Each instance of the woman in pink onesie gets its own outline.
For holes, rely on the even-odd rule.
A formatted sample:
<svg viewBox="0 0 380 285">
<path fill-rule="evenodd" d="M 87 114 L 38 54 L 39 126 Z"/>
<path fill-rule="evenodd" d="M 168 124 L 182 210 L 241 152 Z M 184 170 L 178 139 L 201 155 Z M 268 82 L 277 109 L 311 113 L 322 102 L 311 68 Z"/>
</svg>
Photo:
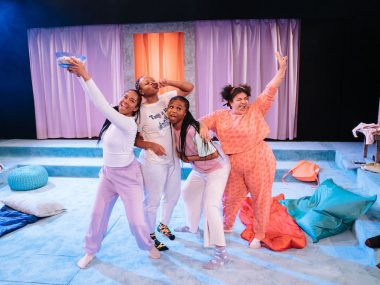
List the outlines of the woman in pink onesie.
<svg viewBox="0 0 380 285">
<path fill-rule="evenodd" d="M 121 99 L 118 106 L 114 108 L 110 106 L 97 86 L 85 69 L 83 63 L 74 59 L 70 60 L 71 66 L 67 69 L 78 76 L 86 95 L 108 120 L 103 127 L 100 134 L 103 144 L 103 156 L 104 164 L 100 172 L 100 180 L 95 203 L 92 214 L 90 225 L 86 235 L 84 249 L 86 253 L 77 263 L 78 267 L 85 268 L 93 259 L 95 255 L 100 249 L 102 241 L 106 233 L 109 219 L 113 208 L 119 196 L 123 202 L 130 229 L 135 238 L 140 249 L 149 251 L 149 256 L 156 259 L 161 257 L 149 235 L 149 230 L 145 218 L 143 206 L 143 180 L 140 166 L 134 156 L 134 144 L 137 131 L 137 125 L 135 121 L 135 116 L 139 110 L 141 103 L 141 97 L 136 90 L 130 90 L 125 93 Z"/>
<path fill-rule="evenodd" d="M 274 101 L 278 88 L 285 76 L 287 56 L 283 57 L 277 51 L 276 56 L 279 66 L 279 70 L 263 91 L 252 104 L 248 104 L 252 89 L 247 85 L 234 86 L 229 85 L 224 88 L 221 94 L 223 99 L 227 102 L 228 110 L 218 110 L 202 118 L 201 137 L 208 138 L 208 129 L 215 132 L 221 144 L 223 150 L 229 157 L 231 165 L 231 170 L 223 197 L 223 220 L 225 232 L 231 232 L 243 199 L 250 193 L 252 198 L 254 214 L 254 225 L 255 237 L 250 243 L 251 248 L 261 248 L 261 239 L 264 239 L 270 212 L 272 185 L 274 181 L 276 162 L 273 152 L 264 140 L 269 132 L 269 127 L 265 121 L 264 117 Z"/>
</svg>

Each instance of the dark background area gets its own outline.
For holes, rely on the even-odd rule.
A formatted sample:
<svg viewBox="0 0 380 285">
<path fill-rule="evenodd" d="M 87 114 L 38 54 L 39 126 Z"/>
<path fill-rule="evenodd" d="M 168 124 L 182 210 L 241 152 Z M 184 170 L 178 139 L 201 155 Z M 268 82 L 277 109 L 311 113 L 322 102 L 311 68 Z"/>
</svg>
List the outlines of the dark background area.
<svg viewBox="0 0 380 285">
<path fill-rule="evenodd" d="M 373 123 L 377 121 L 380 92 L 380 19 L 380 0 L 353 1 L 335 0 L 301 0 L 293 1 L 279 0 L 251 1 L 236 0 L 226 1 L 190 0 L 186 1 L 162 0 L 131 1 L 127 0 L 78 1 L 68 0 L 0 1 L 0 139 L 11 138 L 36 138 L 33 96 L 28 53 L 27 29 L 34 28 L 102 24 L 120 24 L 183 21 L 225 19 L 265 19 L 296 18 L 301 20 L 299 93 L 298 110 L 298 133 L 297 140 L 342 141 L 354 140 L 351 131 L 359 122 Z"/>
</svg>

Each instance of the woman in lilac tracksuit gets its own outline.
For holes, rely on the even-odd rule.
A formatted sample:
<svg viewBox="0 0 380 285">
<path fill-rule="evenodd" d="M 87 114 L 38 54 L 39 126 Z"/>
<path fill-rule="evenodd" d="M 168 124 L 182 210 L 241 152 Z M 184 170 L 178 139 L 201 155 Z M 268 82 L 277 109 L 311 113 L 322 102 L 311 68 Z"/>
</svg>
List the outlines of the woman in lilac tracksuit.
<svg viewBox="0 0 380 285">
<path fill-rule="evenodd" d="M 140 249 L 149 250 L 149 256 L 156 259 L 160 257 L 159 251 L 157 250 L 149 236 L 149 231 L 145 220 L 143 206 L 143 181 L 139 163 L 135 159 L 133 151 L 137 131 L 137 127 L 134 116 L 138 113 L 141 102 L 141 96 L 134 90 L 127 91 L 121 99 L 117 107 L 111 107 L 86 70 L 80 61 L 72 58 L 70 61 L 71 65 L 68 70 L 78 76 L 87 96 L 92 102 L 103 114 L 107 119 L 100 133 L 101 138 L 103 142 L 103 156 L 104 164 L 100 172 L 100 180 L 96 199 L 92 214 L 90 225 L 86 235 L 84 249 L 86 253 L 77 263 L 80 268 L 84 268 L 91 262 L 95 255 L 100 249 L 102 240 L 105 236 L 110 216 L 114 205 L 119 196 L 123 201 L 131 232 L 132 232 Z"/>
</svg>

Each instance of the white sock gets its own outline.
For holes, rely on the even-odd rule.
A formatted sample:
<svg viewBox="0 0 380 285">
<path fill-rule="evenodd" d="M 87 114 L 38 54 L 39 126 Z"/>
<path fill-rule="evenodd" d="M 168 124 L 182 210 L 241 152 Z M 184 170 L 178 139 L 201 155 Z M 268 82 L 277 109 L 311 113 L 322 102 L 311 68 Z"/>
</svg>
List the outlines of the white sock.
<svg viewBox="0 0 380 285">
<path fill-rule="evenodd" d="M 220 267 L 229 262 L 229 258 L 226 251 L 225 247 L 224 246 L 222 247 L 216 247 L 214 257 L 211 259 L 206 263 L 201 266 L 205 269 L 211 270 L 216 269 Z"/>
<path fill-rule="evenodd" d="M 84 255 L 77 263 L 77 266 L 82 269 L 83 269 L 93 260 L 94 256 L 93 254 L 88 254 Z"/>
<path fill-rule="evenodd" d="M 249 245 L 250 248 L 257 249 L 261 247 L 261 243 L 260 240 L 259 240 L 256 238 L 255 237 Z"/>
</svg>

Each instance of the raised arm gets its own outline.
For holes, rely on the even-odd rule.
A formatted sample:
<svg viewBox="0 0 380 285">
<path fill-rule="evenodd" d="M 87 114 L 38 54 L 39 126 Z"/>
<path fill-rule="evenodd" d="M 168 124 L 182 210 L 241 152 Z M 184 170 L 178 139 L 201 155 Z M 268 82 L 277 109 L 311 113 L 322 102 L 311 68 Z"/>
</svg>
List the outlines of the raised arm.
<svg viewBox="0 0 380 285">
<path fill-rule="evenodd" d="M 177 88 L 177 95 L 180 96 L 187 96 L 192 91 L 194 87 L 193 84 L 187 81 L 172 80 L 162 79 L 159 82 L 159 86 L 160 88 L 168 86 L 172 86 Z"/>
<path fill-rule="evenodd" d="M 120 129 L 129 133 L 136 132 L 136 124 L 133 117 L 129 117 L 122 114 L 117 111 L 110 105 L 85 68 L 83 63 L 78 60 L 72 58 L 70 61 L 71 66 L 68 69 L 69 72 L 73 73 L 78 76 L 82 87 L 85 92 L 86 96 L 88 97 L 98 110 L 102 112 L 107 119 Z"/>
<path fill-rule="evenodd" d="M 281 84 L 285 76 L 287 65 L 288 56 L 281 56 L 279 52 L 276 52 L 275 55 L 276 56 L 279 67 L 279 68 L 276 74 L 272 79 L 267 85 L 269 87 L 278 88 Z"/>
<path fill-rule="evenodd" d="M 287 64 L 287 56 L 282 57 L 278 52 L 275 53 L 278 62 L 279 68 L 276 74 L 272 79 L 267 85 L 263 92 L 259 95 L 252 106 L 255 106 L 260 109 L 263 115 L 267 114 L 266 113 L 270 108 L 273 104 L 278 87 L 280 86 L 285 76 Z"/>
</svg>

